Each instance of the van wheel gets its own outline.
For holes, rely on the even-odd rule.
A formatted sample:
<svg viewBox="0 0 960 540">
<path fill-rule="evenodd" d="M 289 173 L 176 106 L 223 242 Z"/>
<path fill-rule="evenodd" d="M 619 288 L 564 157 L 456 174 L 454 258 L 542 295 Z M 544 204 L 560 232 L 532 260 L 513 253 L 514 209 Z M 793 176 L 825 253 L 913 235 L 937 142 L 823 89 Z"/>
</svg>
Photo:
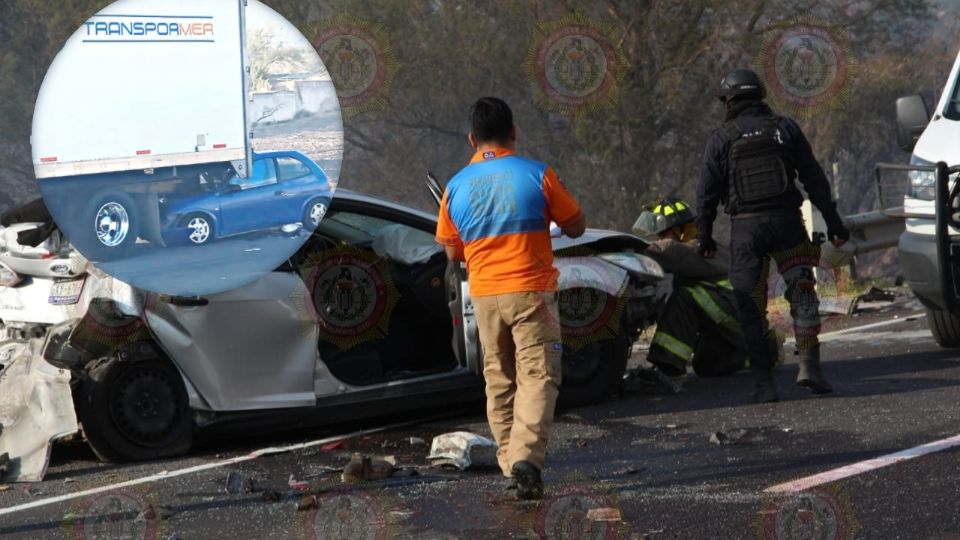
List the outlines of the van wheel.
<svg viewBox="0 0 960 540">
<path fill-rule="evenodd" d="M 927 309 L 928 325 L 938 345 L 945 348 L 955 348 L 960 347 L 960 317 L 948 311 L 944 310 Z"/>
<path fill-rule="evenodd" d="M 96 261 L 107 261 L 122 258 L 128 254 L 136 242 L 139 232 L 139 220 L 135 203 L 132 197 L 124 193 L 116 192 L 95 197 L 81 215 L 79 224 L 71 224 L 80 228 L 81 250 L 89 259 Z"/>
<path fill-rule="evenodd" d="M 622 328 L 616 336 L 586 344 L 579 349 L 573 350 L 565 346 L 562 359 L 562 381 L 557 404 L 558 408 L 565 409 L 598 403 L 603 401 L 619 390 L 631 351 L 632 341 Z"/>
<path fill-rule="evenodd" d="M 89 445 L 101 460 L 111 462 L 142 461 L 181 455 L 187 452 L 192 444 L 193 422 L 187 396 L 180 373 L 166 360 L 122 361 L 111 359 L 101 361 L 86 374 L 78 388 L 76 401 L 78 417 Z"/>
</svg>

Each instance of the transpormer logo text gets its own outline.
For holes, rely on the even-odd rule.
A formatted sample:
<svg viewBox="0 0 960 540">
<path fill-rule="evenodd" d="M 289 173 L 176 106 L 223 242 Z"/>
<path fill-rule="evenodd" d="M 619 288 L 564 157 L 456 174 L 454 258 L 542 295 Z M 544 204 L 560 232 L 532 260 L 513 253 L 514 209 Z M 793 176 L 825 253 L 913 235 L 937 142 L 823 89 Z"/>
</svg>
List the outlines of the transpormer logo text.
<svg viewBox="0 0 960 540">
<path fill-rule="evenodd" d="M 174 42 L 178 41 L 191 42 L 201 41 L 212 42 L 215 32 L 215 27 L 211 16 L 153 16 L 111 15 L 109 16 L 96 16 L 83 24 L 84 42 L 120 42 L 153 41 Z"/>
</svg>

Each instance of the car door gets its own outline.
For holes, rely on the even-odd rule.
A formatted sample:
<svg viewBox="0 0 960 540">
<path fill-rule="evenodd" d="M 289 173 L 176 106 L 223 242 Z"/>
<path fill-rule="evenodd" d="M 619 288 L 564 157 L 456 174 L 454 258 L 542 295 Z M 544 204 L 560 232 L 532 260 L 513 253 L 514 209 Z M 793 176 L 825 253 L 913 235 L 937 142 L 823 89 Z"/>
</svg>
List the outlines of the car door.
<svg viewBox="0 0 960 540">
<path fill-rule="evenodd" d="M 448 303 L 454 326 L 453 348 L 461 365 L 466 367 L 478 375 L 482 374 L 483 356 L 475 314 L 469 290 L 467 266 L 464 262 L 449 261 L 446 273 L 446 288 L 449 301 Z M 444 191 L 436 177 L 428 171 L 426 184 L 432 198 L 439 209 Z"/>
<path fill-rule="evenodd" d="M 317 196 L 324 195 L 327 189 L 326 183 L 318 180 L 309 166 L 297 158 L 290 156 L 278 156 L 276 160 L 279 183 L 276 191 L 279 198 L 276 209 L 285 222 L 298 222 L 304 218 L 303 213 L 308 202 Z"/>
<path fill-rule="evenodd" d="M 221 212 L 218 237 L 270 228 L 285 224 L 275 219 L 285 203 L 289 203 L 288 198 L 279 194 L 276 166 L 274 158 L 259 158 L 254 161 L 251 175 L 246 178 L 235 177 L 228 183 L 228 187 L 221 198 Z"/>
</svg>

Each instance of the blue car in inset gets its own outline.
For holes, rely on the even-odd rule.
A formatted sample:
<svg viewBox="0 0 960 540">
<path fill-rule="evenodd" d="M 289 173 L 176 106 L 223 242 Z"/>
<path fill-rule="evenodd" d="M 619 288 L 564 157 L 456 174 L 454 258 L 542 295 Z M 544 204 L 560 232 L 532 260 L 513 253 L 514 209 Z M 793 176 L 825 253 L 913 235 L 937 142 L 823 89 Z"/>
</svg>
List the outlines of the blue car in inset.
<svg viewBox="0 0 960 540">
<path fill-rule="evenodd" d="M 241 234 L 280 228 L 298 223 L 302 226 L 293 230 L 314 230 L 323 217 L 330 203 L 332 191 L 327 176 L 319 166 L 302 153 L 294 151 L 254 153 L 251 174 L 244 179 L 233 173 L 224 178 L 207 182 L 209 191 L 181 197 L 169 197 L 161 203 L 161 233 L 166 243 L 188 243 L 203 246 L 215 239 Z"/>
</svg>

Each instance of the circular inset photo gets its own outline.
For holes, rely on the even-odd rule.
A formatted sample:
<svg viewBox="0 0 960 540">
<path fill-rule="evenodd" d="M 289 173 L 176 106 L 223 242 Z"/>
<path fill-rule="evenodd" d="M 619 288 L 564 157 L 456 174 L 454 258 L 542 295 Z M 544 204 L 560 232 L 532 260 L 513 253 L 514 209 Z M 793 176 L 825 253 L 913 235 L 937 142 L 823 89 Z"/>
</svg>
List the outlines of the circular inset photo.
<svg viewBox="0 0 960 540">
<path fill-rule="evenodd" d="M 343 151 L 343 125 L 335 87 L 318 53 L 294 25 L 258 0 L 119 0 L 91 17 L 70 37 L 48 70 L 38 97 L 33 120 L 32 151 L 38 185 L 52 217 L 74 247 L 101 270 L 140 289 L 176 296 L 209 295 L 243 286 L 276 269 L 299 250 L 326 213 L 338 182 Z"/>
</svg>

